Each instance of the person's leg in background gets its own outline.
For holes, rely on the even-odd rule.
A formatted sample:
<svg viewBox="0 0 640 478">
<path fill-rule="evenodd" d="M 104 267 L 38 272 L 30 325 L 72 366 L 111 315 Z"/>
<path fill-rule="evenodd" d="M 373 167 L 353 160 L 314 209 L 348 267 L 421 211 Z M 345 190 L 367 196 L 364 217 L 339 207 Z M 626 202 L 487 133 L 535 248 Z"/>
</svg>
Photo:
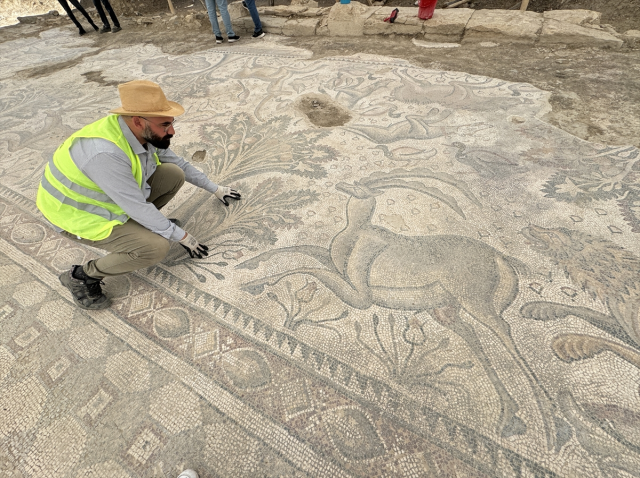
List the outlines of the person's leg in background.
<svg viewBox="0 0 640 478">
<path fill-rule="evenodd" d="M 86 33 L 83 27 L 75 17 L 67 1 L 68 0 L 57 0 L 63 8 L 70 19 L 75 25 L 79 30 L 80 37 Z M 85 16 L 91 25 L 96 31 L 98 28 L 88 14 L 76 0 L 70 0 L 73 6 Z"/>
<path fill-rule="evenodd" d="M 102 0 L 102 2 L 110 17 L 114 26 L 111 31 L 115 33 L 121 30 L 121 27 L 116 15 L 111 5 L 110 4 L 109 0 Z"/>
<path fill-rule="evenodd" d="M 205 0 L 207 10 L 210 21 L 214 35 L 216 38 L 216 43 L 221 44 L 223 40 L 219 25 L 217 18 L 216 9 L 216 0 Z"/>
<path fill-rule="evenodd" d="M 262 26 L 257 8 L 255 4 L 255 0 L 244 0 L 242 3 L 249 12 L 252 18 L 254 25 L 254 29 L 253 38 L 261 38 L 265 36 L 265 35 L 262 29 Z"/>
<path fill-rule="evenodd" d="M 234 32 L 232 27 L 232 23 L 228 11 L 227 0 L 216 0 L 217 6 L 224 24 L 227 31 L 228 39 L 229 42 L 234 42 L 240 39 Z"/>
<path fill-rule="evenodd" d="M 111 29 L 109 22 L 105 14 L 101 4 L 100 0 L 93 0 L 94 5 L 98 13 L 100 18 L 103 23 L 103 27 L 100 29 L 100 33 L 104 33 L 110 31 Z"/>
<path fill-rule="evenodd" d="M 100 33 L 105 33 L 111 31 L 116 32 L 120 30 L 121 28 L 118 21 L 116 16 L 108 0 L 102 0 L 102 2 L 107 10 L 114 24 L 113 31 L 102 7 L 101 0 L 92 0 L 103 24 L 103 26 L 100 30 Z"/>
<path fill-rule="evenodd" d="M 93 22 L 93 20 L 86 10 L 81 5 L 79 0 L 69 0 L 72 5 L 84 16 L 93 28 L 97 31 L 98 29 L 97 25 Z"/>
</svg>

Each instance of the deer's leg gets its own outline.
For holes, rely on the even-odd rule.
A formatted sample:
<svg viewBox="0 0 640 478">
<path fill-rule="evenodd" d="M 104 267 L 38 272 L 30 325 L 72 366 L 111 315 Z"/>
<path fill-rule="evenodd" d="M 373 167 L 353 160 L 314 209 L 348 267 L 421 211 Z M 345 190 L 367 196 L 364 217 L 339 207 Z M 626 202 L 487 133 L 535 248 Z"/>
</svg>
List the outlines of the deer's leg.
<svg viewBox="0 0 640 478">
<path fill-rule="evenodd" d="M 489 303 L 477 301 L 465 301 L 462 306 L 473 318 L 488 328 L 496 335 L 527 379 L 532 390 L 544 424 L 548 448 L 551 449 L 564 439 L 563 422 L 556 417 L 554 404 L 546 390 L 542 385 L 528 363 L 522 356 L 512 337 L 510 326 L 501 316 L 497 314 L 493 306 Z M 555 428 L 556 436 L 551 433 Z"/>
<path fill-rule="evenodd" d="M 485 352 L 483 347 L 473 327 L 460 319 L 458 309 L 451 307 L 444 307 L 431 311 L 431 315 L 440 323 L 451 330 L 464 340 L 474 355 L 480 363 L 493 386 L 499 398 L 501 407 L 498 432 L 501 436 L 506 437 L 524 434 L 527 428 L 524 422 L 516 415 L 519 409 L 518 404 L 509 393 L 499 377 Z"/>
<path fill-rule="evenodd" d="M 335 271 L 335 267 L 332 260 L 328 249 L 317 246 L 308 245 L 304 246 L 287 247 L 271 250 L 263 253 L 251 259 L 247 260 L 236 266 L 236 269 L 256 269 L 261 263 L 269 260 L 273 257 L 280 254 L 295 253 L 303 254 L 313 258 L 329 269 Z"/>
<path fill-rule="evenodd" d="M 330 270 L 315 268 L 300 268 L 248 282 L 240 288 L 254 295 L 262 293 L 265 285 L 274 285 L 284 278 L 292 275 L 301 274 L 306 274 L 314 277 L 334 293 L 337 297 L 350 306 L 359 309 L 368 309 L 372 304 L 371 291 L 368 287 L 362 290 L 356 289 L 351 283 L 347 281 L 339 274 Z"/>
</svg>

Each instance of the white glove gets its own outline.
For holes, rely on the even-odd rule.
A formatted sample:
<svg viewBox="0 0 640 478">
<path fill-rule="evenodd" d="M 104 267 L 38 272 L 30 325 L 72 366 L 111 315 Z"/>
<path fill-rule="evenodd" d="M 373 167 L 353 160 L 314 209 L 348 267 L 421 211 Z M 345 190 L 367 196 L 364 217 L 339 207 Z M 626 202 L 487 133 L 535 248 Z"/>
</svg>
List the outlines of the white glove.
<svg viewBox="0 0 640 478">
<path fill-rule="evenodd" d="M 240 193 L 236 190 L 232 188 L 219 185 L 217 189 L 214 194 L 221 202 L 223 202 L 225 206 L 229 206 L 229 203 L 226 198 L 230 198 L 236 200 L 242 199 Z"/>
<path fill-rule="evenodd" d="M 191 258 L 197 257 L 198 259 L 202 259 L 206 256 L 208 256 L 208 246 L 198 243 L 197 239 L 188 233 L 186 233 L 186 236 L 181 240 L 179 242 L 188 252 Z"/>
</svg>

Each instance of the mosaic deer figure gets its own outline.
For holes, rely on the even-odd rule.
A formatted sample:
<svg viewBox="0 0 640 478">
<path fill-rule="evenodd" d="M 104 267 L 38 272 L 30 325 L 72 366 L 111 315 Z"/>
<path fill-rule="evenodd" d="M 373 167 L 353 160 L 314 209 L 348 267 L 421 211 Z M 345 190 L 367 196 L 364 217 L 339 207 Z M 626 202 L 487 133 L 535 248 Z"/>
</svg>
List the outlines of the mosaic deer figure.
<svg viewBox="0 0 640 478">
<path fill-rule="evenodd" d="M 462 311 L 493 332 L 529 381 L 545 424 L 548 446 L 553 448 L 551 401 L 514 343 L 509 324 L 501 317 L 504 310 L 511 305 L 518 293 L 518 269 L 526 268 L 523 264 L 480 241 L 457 235 L 404 236 L 370 223 L 376 207 L 376 197 L 391 187 L 415 190 L 445 203 L 461 217 L 466 217 L 454 198 L 433 187 L 427 187 L 422 182 L 404 180 L 411 177 L 434 179 L 449 185 L 461 192 L 475 205 L 482 206 L 465 183 L 446 173 L 434 172 L 426 167 L 410 170 L 399 169 L 386 173 L 375 173 L 353 184 L 338 183 L 335 188 L 349 196 L 346 208 L 347 226 L 332 239 L 329 249 L 311 245 L 280 248 L 265 252 L 240 264 L 236 268 L 255 269 L 262 263 L 282 254 L 303 254 L 318 261 L 322 267 L 300 267 L 243 284 L 242 289 L 255 295 L 263 293 L 265 285 L 274 285 L 284 278 L 298 273 L 314 277 L 346 304 L 363 311 L 374 305 L 386 308 L 429 313 L 434 319 L 464 340 L 483 368 L 499 397 L 501 410 L 497 433 L 505 437 L 526 433 L 527 426 L 517 415 L 520 407 L 506 388 L 487 355 L 474 327 L 461 318 Z"/>
</svg>

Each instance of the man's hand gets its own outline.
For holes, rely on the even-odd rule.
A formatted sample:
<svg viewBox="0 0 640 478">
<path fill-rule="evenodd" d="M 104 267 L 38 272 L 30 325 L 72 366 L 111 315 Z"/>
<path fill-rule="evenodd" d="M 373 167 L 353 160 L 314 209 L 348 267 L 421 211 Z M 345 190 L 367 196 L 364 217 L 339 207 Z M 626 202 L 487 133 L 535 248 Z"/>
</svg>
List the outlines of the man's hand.
<svg viewBox="0 0 640 478">
<path fill-rule="evenodd" d="M 191 235 L 185 232 L 185 236 L 179 242 L 188 252 L 191 258 L 195 258 L 202 259 L 206 256 L 208 256 L 208 247 L 205 245 L 197 243 L 199 242 Z"/>
<path fill-rule="evenodd" d="M 224 203 L 225 206 L 229 206 L 228 198 L 236 200 L 242 199 L 240 193 L 236 190 L 232 188 L 219 185 L 217 189 L 214 194 L 220 201 Z"/>
</svg>

